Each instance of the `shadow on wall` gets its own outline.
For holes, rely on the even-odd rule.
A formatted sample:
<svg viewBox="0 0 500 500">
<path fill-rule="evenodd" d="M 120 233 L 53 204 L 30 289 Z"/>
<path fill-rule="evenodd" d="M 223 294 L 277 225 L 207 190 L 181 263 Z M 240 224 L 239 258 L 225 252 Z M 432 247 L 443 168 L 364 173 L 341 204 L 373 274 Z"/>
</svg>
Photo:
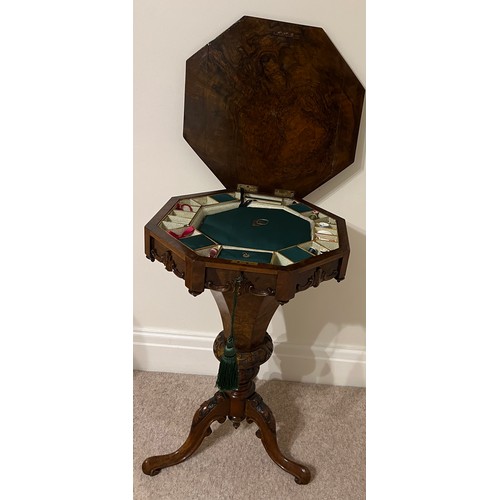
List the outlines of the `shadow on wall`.
<svg viewBox="0 0 500 500">
<path fill-rule="evenodd" d="M 320 383 L 335 384 L 334 375 L 331 370 L 327 351 L 320 346 L 342 344 L 336 339 L 345 326 L 358 326 L 364 328 L 366 324 L 366 236 L 352 228 L 348 230 L 351 252 L 345 280 L 339 283 L 334 280 L 321 283 L 318 288 L 312 288 L 297 294 L 290 304 L 283 305 L 283 314 L 285 325 L 285 332 L 274 339 L 276 343 L 284 342 L 301 346 L 301 361 L 299 366 L 295 358 L 285 355 L 277 344 L 273 356 L 280 369 L 280 374 L 271 374 L 270 378 L 281 378 L 285 380 L 297 380 L 298 374 L 302 377 L 315 373 Z M 318 347 L 315 345 L 321 335 Z M 300 375 L 297 369 L 300 365 Z M 349 385 L 349 376 L 346 383 Z"/>
</svg>

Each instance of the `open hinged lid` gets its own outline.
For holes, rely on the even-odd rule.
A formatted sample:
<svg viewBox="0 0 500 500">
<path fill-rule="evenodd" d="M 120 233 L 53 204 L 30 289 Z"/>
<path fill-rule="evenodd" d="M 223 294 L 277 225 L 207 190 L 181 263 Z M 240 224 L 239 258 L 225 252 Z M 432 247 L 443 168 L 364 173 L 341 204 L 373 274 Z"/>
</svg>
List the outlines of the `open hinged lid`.
<svg viewBox="0 0 500 500">
<path fill-rule="evenodd" d="M 229 189 L 236 189 L 238 184 L 257 185 L 260 191 L 272 193 L 277 188 L 294 192 L 296 196 L 303 197 L 333 177 L 352 163 L 354 159 L 364 95 L 363 87 L 324 31 L 318 28 L 251 17 L 244 17 L 187 60 L 186 73 L 184 136 L 189 144 L 224 185 Z"/>
</svg>

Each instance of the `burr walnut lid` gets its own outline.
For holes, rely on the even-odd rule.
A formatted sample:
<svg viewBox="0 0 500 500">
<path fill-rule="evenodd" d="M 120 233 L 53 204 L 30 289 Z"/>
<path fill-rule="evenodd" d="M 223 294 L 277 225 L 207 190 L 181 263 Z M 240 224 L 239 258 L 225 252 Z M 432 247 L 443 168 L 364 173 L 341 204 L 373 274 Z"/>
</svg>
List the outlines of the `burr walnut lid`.
<svg viewBox="0 0 500 500">
<path fill-rule="evenodd" d="M 296 196 L 303 197 L 342 171 L 354 161 L 364 95 L 364 88 L 324 31 L 319 28 L 245 16 L 187 60 L 186 71 L 184 138 L 227 189 L 236 189 L 239 184 L 257 186 L 260 191 L 271 193 L 278 189 L 294 192 Z"/>
</svg>

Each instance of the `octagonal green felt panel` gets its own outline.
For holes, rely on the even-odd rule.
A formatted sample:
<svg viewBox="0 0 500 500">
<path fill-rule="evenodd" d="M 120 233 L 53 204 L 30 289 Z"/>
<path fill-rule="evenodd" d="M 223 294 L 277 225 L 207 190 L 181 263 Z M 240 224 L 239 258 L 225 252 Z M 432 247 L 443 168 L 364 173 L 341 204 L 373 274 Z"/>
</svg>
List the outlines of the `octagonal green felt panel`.
<svg viewBox="0 0 500 500">
<path fill-rule="evenodd" d="M 272 251 L 279 250 L 311 240 L 311 226 L 309 222 L 282 209 L 240 207 L 223 212 L 206 216 L 199 228 L 201 232 L 220 244 L 229 246 Z"/>
</svg>

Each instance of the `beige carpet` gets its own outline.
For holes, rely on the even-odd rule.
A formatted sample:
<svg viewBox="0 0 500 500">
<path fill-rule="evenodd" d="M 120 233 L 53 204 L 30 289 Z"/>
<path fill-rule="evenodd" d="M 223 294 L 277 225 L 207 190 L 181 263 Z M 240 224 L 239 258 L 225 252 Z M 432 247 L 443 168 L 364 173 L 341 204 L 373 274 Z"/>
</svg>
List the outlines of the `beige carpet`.
<svg viewBox="0 0 500 500">
<path fill-rule="evenodd" d="M 257 389 L 276 417 L 278 442 L 283 453 L 298 462 L 308 466 L 313 474 L 309 485 L 297 485 L 292 476 L 282 470 L 269 458 L 260 441 L 255 435 L 256 425 L 244 422 L 235 430 L 230 422 L 212 424 L 213 433 L 206 438 L 196 453 L 183 463 L 164 469 L 155 477 L 145 476 L 141 470 L 142 461 L 149 456 L 173 452 L 183 443 L 188 434 L 192 418 L 199 405 L 216 391 L 213 377 L 136 371 L 134 375 L 134 500 L 186 499 L 271 500 L 292 499 L 359 500 L 365 498 L 365 389 L 359 388 L 330 386 L 277 381 L 257 381 Z"/>
</svg>

